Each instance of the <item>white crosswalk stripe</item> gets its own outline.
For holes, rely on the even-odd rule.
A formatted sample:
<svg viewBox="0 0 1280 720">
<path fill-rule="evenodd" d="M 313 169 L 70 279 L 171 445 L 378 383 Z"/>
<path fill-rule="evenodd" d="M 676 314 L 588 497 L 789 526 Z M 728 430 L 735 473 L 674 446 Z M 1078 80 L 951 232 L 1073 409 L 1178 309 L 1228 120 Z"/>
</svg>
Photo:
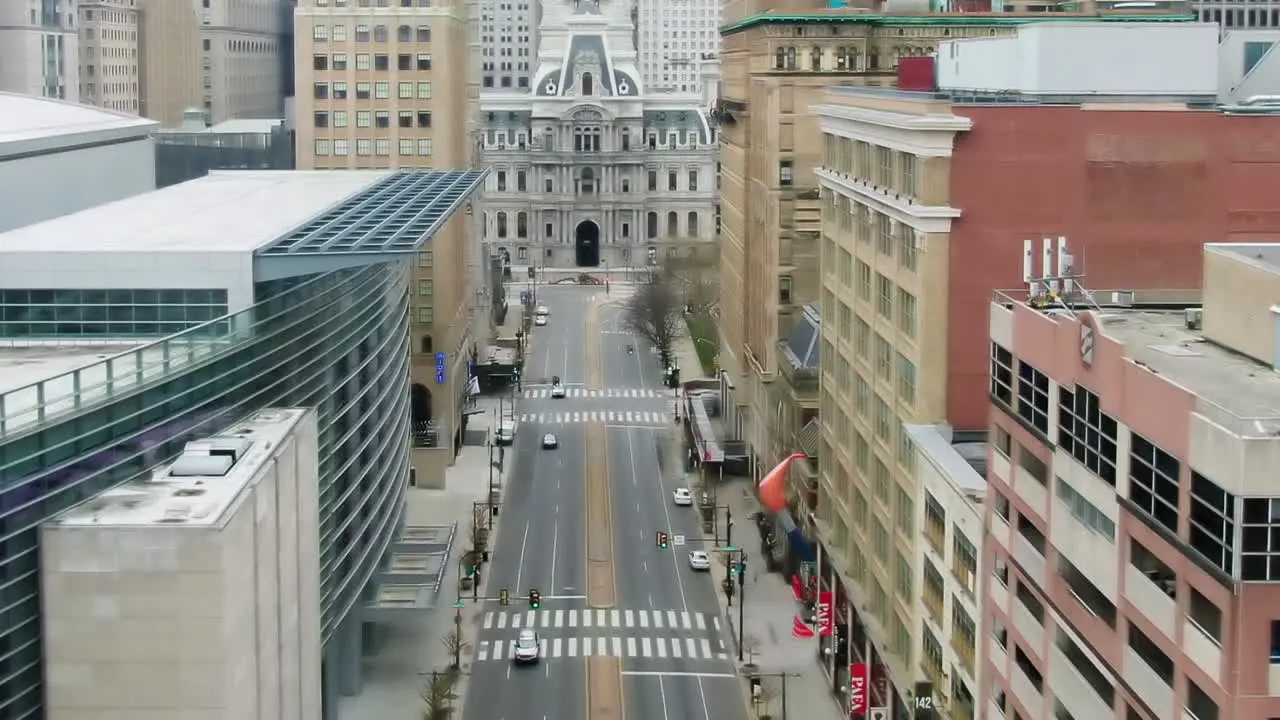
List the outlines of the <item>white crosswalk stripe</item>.
<svg viewBox="0 0 1280 720">
<path fill-rule="evenodd" d="M 674 611 L 676 610 L 559 609 L 538 611 L 528 610 L 498 610 L 485 612 L 482 619 L 482 626 L 484 630 L 571 628 L 645 628 L 702 631 L 709 629 L 720 632 L 720 618 L 713 613 Z"/>
<path fill-rule="evenodd" d="M 555 412 L 522 413 L 516 419 L 522 423 L 553 424 L 568 424 L 599 423 L 609 425 L 663 426 L 670 424 L 670 415 L 665 412 L 641 411 L 564 411 Z"/>
<path fill-rule="evenodd" d="M 723 643 L 716 646 L 707 638 L 626 637 L 618 636 L 588 636 L 579 637 L 540 639 L 540 648 L 543 658 L 567 658 L 601 656 L 609 656 L 621 658 L 678 658 L 688 660 L 703 660 L 722 661 L 731 659 Z M 480 640 L 477 649 L 477 662 L 498 661 L 513 658 L 516 640 L 512 639 Z"/>
<path fill-rule="evenodd" d="M 576 387 L 567 387 L 565 391 L 565 399 L 647 399 L 665 397 L 663 391 L 647 388 L 629 388 L 591 389 Z M 552 392 L 548 386 L 544 388 L 534 388 L 523 391 L 522 396 L 526 399 L 546 399 L 551 398 Z"/>
</svg>

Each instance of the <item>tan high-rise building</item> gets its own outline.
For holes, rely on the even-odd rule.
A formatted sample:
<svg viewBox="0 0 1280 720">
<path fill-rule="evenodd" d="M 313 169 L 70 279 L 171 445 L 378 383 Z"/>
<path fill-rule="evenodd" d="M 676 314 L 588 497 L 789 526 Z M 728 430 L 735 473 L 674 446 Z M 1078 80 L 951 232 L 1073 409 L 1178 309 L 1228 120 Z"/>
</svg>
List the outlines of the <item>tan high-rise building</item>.
<svg viewBox="0 0 1280 720">
<path fill-rule="evenodd" d="M 123 112 L 138 113 L 140 108 L 139 47 L 139 10 L 134 0 L 83 0 L 77 5 L 80 48 L 80 100 L 84 103 Z"/>
<path fill-rule="evenodd" d="M 215 124 L 230 119 L 282 117 L 284 110 L 281 52 L 281 40 L 286 21 L 283 0 L 187 0 L 196 4 L 200 25 L 200 63 L 203 106 L 210 122 Z"/>
<path fill-rule="evenodd" d="M 177 127 L 182 123 L 184 110 L 203 107 L 200 60 L 201 41 L 199 16 L 193 3 L 168 0 L 138 0 L 139 111 L 142 116 L 158 121 L 162 127 Z"/>
<path fill-rule="evenodd" d="M 461 0 L 413 0 L 412 7 L 350 7 L 346 0 L 303 0 L 295 13 L 298 169 L 414 168 L 443 170 L 468 168 L 473 164 L 470 124 L 474 119 L 468 88 L 472 58 L 468 46 L 467 5 Z M 415 465 L 420 483 L 431 484 L 453 458 L 452 448 L 459 442 L 466 396 L 467 365 L 476 342 L 472 322 L 480 244 L 471 243 L 471 206 L 424 245 L 414 269 L 412 316 L 414 343 L 412 369 L 415 394 L 428 393 L 432 431 L 415 434 Z M 446 354 L 445 383 L 436 382 L 438 353 Z"/>
</svg>

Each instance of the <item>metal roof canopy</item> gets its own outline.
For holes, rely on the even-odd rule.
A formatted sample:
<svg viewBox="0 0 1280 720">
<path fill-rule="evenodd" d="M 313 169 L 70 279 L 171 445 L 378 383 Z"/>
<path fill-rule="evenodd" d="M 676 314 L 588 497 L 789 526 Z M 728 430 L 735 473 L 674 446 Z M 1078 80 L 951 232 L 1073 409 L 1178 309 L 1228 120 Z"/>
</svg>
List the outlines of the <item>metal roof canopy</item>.
<svg viewBox="0 0 1280 720">
<path fill-rule="evenodd" d="M 400 171 L 360 192 L 258 251 L 255 258 L 255 280 L 262 281 L 390 261 L 418 251 L 480 187 L 487 173 L 486 169 L 470 171 Z"/>
</svg>

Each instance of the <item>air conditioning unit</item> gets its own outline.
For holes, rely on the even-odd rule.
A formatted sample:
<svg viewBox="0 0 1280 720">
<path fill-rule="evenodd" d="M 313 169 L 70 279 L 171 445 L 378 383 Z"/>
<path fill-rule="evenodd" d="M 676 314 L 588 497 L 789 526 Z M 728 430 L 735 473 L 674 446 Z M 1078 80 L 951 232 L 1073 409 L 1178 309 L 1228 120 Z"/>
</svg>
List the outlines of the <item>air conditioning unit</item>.
<svg viewBox="0 0 1280 720">
<path fill-rule="evenodd" d="M 1200 330 L 1202 326 L 1202 308 L 1187 308 L 1185 311 L 1185 327 L 1189 330 Z"/>
</svg>

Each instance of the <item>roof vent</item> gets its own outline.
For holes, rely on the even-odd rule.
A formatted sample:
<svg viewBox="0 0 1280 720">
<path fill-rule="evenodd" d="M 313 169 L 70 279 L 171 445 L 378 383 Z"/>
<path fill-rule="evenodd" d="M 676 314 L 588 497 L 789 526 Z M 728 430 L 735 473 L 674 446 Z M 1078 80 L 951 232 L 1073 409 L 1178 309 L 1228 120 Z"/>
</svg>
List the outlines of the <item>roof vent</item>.
<svg viewBox="0 0 1280 720">
<path fill-rule="evenodd" d="M 234 464 L 233 458 L 227 455 L 213 455 L 193 453 L 184 453 L 169 467 L 168 477 L 225 477 Z"/>
<path fill-rule="evenodd" d="M 185 503 L 174 503 L 166 507 L 163 515 L 157 522 L 173 524 L 186 522 L 189 518 L 191 507 Z"/>
<path fill-rule="evenodd" d="M 205 494 L 206 490 L 202 488 L 182 488 L 174 491 L 174 497 L 197 497 Z"/>
</svg>

